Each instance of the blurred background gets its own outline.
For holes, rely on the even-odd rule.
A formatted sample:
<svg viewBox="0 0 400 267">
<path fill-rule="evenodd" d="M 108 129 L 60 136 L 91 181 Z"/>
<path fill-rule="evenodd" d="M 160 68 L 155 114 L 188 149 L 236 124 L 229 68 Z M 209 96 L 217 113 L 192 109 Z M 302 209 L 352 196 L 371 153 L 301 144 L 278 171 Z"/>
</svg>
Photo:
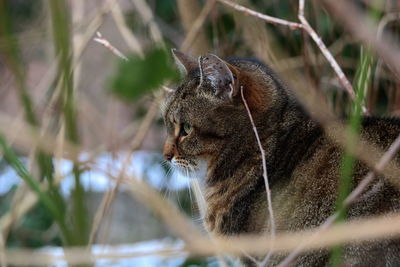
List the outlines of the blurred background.
<svg viewBox="0 0 400 267">
<path fill-rule="evenodd" d="M 309 35 L 303 31 L 280 25 L 268 24 L 256 17 L 238 11 L 219 1 L 207 0 L 49 0 L 0 0 L 0 128 L 2 148 L 0 155 L 0 220 L 2 247 L 13 248 L 37 248 L 52 249 L 57 255 L 60 246 L 80 246 L 102 244 L 121 245 L 120 250 L 132 251 L 167 246 L 183 246 L 183 241 L 168 228 L 159 217 L 139 201 L 117 179 L 123 172 L 133 179 L 146 182 L 164 198 L 171 201 L 201 229 L 201 215 L 190 187 L 191 181 L 174 173 L 162 159 L 162 147 L 166 136 L 160 110 L 164 92 L 162 85 L 173 88 L 178 77 L 170 53 L 170 48 L 179 48 L 197 57 L 210 52 L 223 58 L 238 57 L 256 58 L 270 65 L 289 83 L 291 72 L 300 73 L 313 90 L 321 92 L 334 113 L 341 117 L 348 115 L 351 108 L 351 100 L 333 69 Z M 338 24 L 331 17 L 318 0 L 306 1 L 305 16 L 351 82 L 355 81 L 363 47 Z M 398 116 L 400 109 L 399 81 L 380 59 L 371 55 L 369 81 L 365 101 L 365 105 L 369 113 L 387 116 Z M 395 0 L 362 0 L 354 1 L 380 28 L 398 36 L 400 3 Z M 219 266 L 216 258 L 195 258 L 182 255 L 171 258 L 156 256 L 110 261 L 100 261 L 94 266 Z M 289 21 L 298 22 L 298 0 L 243 1 L 234 2 L 262 13 Z M 115 48 L 129 59 L 121 59 L 115 52 Z M 57 266 L 67 266 L 61 260 Z"/>
</svg>

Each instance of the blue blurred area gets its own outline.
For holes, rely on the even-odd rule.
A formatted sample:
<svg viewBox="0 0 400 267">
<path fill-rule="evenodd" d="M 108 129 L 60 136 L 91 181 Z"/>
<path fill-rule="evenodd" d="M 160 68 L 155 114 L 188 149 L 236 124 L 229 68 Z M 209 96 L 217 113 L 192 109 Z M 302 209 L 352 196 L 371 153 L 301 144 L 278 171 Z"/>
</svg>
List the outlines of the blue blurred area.
<svg viewBox="0 0 400 267">
<path fill-rule="evenodd" d="M 145 180 L 154 188 L 158 190 L 169 190 L 176 191 L 184 189 L 188 186 L 188 181 L 183 177 L 176 173 L 167 171 L 168 167 L 162 165 L 162 156 L 158 153 L 143 151 L 139 151 L 132 154 L 129 165 L 126 170 L 126 174 L 130 177 Z M 104 170 L 118 176 L 127 155 L 126 153 L 121 153 L 114 155 L 109 153 L 98 156 L 95 160 L 95 164 L 91 165 L 91 170 L 84 172 L 81 177 L 82 183 L 86 191 L 100 192 L 104 192 L 114 184 L 112 180 L 108 178 L 106 174 L 99 170 Z M 74 186 L 74 179 L 71 173 L 73 165 L 71 161 L 64 160 L 54 162 L 56 167 L 60 168 L 61 174 L 66 176 L 62 181 L 60 187 L 64 196 L 69 196 L 71 190 Z M 10 191 L 12 187 L 22 182 L 22 181 L 11 167 L 5 165 L 0 173 L 0 195 L 4 195 Z M 86 155 L 82 155 L 82 159 L 85 159 Z M 122 186 L 121 190 L 124 190 Z"/>
<path fill-rule="evenodd" d="M 156 250 L 160 250 L 172 247 L 178 249 L 183 247 L 183 241 L 176 241 L 169 238 L 159 240 L 153 240 L 144 242 L 136 243 L 133 245 L 128 244 L 115 246 L 111 248 L 110 246 L 96 245 L 92 246 L 92 252 L 94 255 L 102 253 L 119 254 L 138 253 L 142 252 L 144 253 Z M 180 266 L 184 263 L 187 256 L 184 255 L 180 257 L 148 256 L 128 259 L 110 260 L 98 260 L 94 267 L 155 267 L 160 266 L 171 267 Z M 62 256 L 63 252 L 62 248 L 46 247 L 41 250 L 54 255 L 58 255 Z M 58 267 L 69 267 L 66 263 L 61 261 L 54 266 Z"/>
</svg>

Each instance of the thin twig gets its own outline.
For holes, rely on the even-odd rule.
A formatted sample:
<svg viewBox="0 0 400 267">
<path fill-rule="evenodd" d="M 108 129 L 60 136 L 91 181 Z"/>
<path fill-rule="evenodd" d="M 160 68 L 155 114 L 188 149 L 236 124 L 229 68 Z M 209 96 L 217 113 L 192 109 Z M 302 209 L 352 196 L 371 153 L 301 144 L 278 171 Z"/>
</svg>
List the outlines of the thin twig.
<svg viewBox="0 0 400 267">
<path fill-rule="evenodd" d="M 209 239 L 198 230 L 192 222 L 169 201 L 165 199 L 145 182 L 134 177 L 128 176 L 124 173 L 120 176 L 115 176 L 107 170 L 103 170 L 109 177 L 115 181 L 119 181 L 125 185 L 129 193 L 136 199 L 145 205 L 151 210 L 160 216 L 164 223 L 190 246 L 195 246 L 197 242 L 209 242 Z"/>
<path fill-rule="evenodd" d="M 102 35 L 99 31 L 95 34 L 98 36 L 93 39 L 93 40 L 103 45 L 104 46 L 113 53 L 117 56 L 125 60 L 128 60 L 128 58 L 121 52 L 116 48 L 106 39 L 102 37 Z"/>
<path fill-rule="evenodd" d="M 389 23 L 400 20 L 400 12 L 393 12 L 385 15 L 380 21 L 377 28 L 377 39 L 380 39 L 385 29 Z M 379 78 L 382 67 L 382 59 L 378 58 L 374 74 L 375 79 L 374 80 L 374 88 L 377 88 L 380 80 Z"/>
<path fill-rule="evenodd" d="M 56 137 L 50 134 L 41 135 L 37 127 L 33 127 L 24 122 L 17 122 L 13 123 L 13 119 L 9 116 L 5 114 L 0 112 L 0 130 L 7 140 L 12 139 L 17 147 L 21 149 L 28 150 L 32 148 L 32 147 L 36 147 L 51 155 L 54 151 L 54 147 L 56 146 L 57 142 Z M 66 152 L 64 156 L 72 161 L 77 162 L 78 157 L 82 150 L 80 147 L 70 142 L 66 141 L 65 144 Z M 10 125 L 16 126 L 15 128 L 11 128 Z M 19 128 L 18 132 L 14 131 Z"/>
<path fill-rule="evenodd" d="M 200 5 L 200 1 L 196 0 L 177 0 L 176 2 L 179 13 L 180 20 L 183 27 L 186 33 L 185 39 L 188 40 L 188 36 L 190 38 L 195 37 L 195 41 L 191 42 L 190 40 L 191 45 L 185 45 L 185 49 L 190 48 L 191 54 L 198 55 L 206 53 L 210 51 L 209 42 L 204 27 L 198 27 L 203 25 L 208 14 L 211 10 L 207 11 L 210 2 L 214 2 L 214 0 L 206 0 L 202 9 Z M 187 43 L 184 39 L 180 46 L 182 51 L 186 51 L 182 48 L 182 44 Z M 198 32 L 193 36 L 189 36 L 191 32 Z"/>
<path fill-rule="evenodd" d="M 350 32 L 354 38 L 356 38 L 361 41 L 375 51 L 375 53 L 382 57 L 383 61 L 388 65 L 390 70 L 394 73 L 396 77 L 400 77 L 400 50 L 399 45 L 388 33 L 382 32 L 379 39 L 376 35 L 378 30 L 373 21 L 363 14 L 351 1 L 335 0 L 324 0 L 325 3 L 329 10 L 331 10 L 334 15 L 333 17 L 337 19 L 340 23 L 344 25 L 346 30 Z"/>
<path fill-rule="evenodd" d="M 303 25 L 299 23 L 285 20 L 267 15 L 257 12 L 253 10 L 240 5 L 227 0 L 217 0 L 220 2 L 237 10 L 246 14 L 254 16 L 263 20 L 269 23 L 281 25 L 289 27 L 291 30 L 300 29 L 304 26 Z"/>
<path fill-rule="evenodd" d="M 90 42 L 93 36 L 97 31 L 104 21 L 104 20 L 106 16 L 109 12 L 111 7 L 112 7 L 112 4 L 105 2 L 91 20 L 89 24 L 83 27 L 87 30 L 82 35 L 82 37 L 79 42 L 74 42 L 74 62 L 75 64 L 79 63 L 85 50 Z M 76 66 L 74 65 L 73 69 Z"/>
<path fill-rule="evenodd" d="M 352 100 L 355 96 L 354 91 L 350 83 L 346 77 L 338 64 L 318 35 L 309 24 L 304 15 L 304 0 L 299 0 L 299 10 L 298 17 L 301 23 L 297 23 L 269 16 L 231 2 L 227 0 L 217 0 L 222 3 L 246 14 L 254 16 L 263 20 L 269 23 L 282 25 L 288 27 L 293 30 L 300 29 L 304 29 L 307 34 L 312 38 L 321 51 L 337 75 L 341 83 L 348 93 Z"/>
<path fill-rule="evenodd" d="M 374 171 L 369 172 L 366 176 L 344 201 L 344 205 L 347 206 L 354 202 L 361 194 L 372 180 L 375 176 L 376 171 L 377 172 L 381 172 L 388 163 L 394 158 L 395 154 L 399 151 L 400 147 L 400 134 L 391 145 L 387 151 L 376 165 L 374 169 Z"/>
<path fill-rule="evenodd" d="M 340 81 L 347 91 L 351 98 L 351 99 L 355 99 L 355 94 L 352 86 L 348 80 L 340 67 L 319 36 L 309 24 L 305 17 L 304 16 L 304 0 L 299 0 L 299 12 L 298 17 L 303 26 L 303 28 L 309 35 L 320 49 L 322 53 L 326 58 L 336 73 Z"/>
<path fill-rule="evenodd" d="M 270 228 L 271 244 L 275 238 L 276 232 L 276 228 L 274 214 L 272 204 L 271 191 L 270 191 L 266 162 L 266 156 L 255 124 L 250 110 L 249 108 L 246 100 L 243 93 L 243 86 L 241 86 L 241 96 L 247 112 L 253 129 L 254 133 L 256 137 L 259 148 L 262 156 L 262 160 L 263 174 L 266 190 L 267 198 L 267 202 L 269 214 L 270 224 Z M 271 250 L 264 259 L 261 263 L 263 267 L 269 259 L 271 255 Z"/>
<path fill-rule="evenodd" d="M 107 250 L 101 253 L 92 253 L 83 247 L 69 248 L 63 248 L 64 254 L 56 254 L 52 251 L 40 249 L 33 250 L 19 249 L 10 249 L 5 251 L 7 263 L 19 266 L 25 265 L 47 265 L 56 263 L 60 261 L 68 261 L 72 264 L 83 264 L 94 263 L 99 260 L 110 259 L 115 260 L 140 257 L 152 255 L 171 257 L 182 256 L 189 252 L 191 256 L 209 256 L 222 253 L 238 255 L 243 255 L 243 252 L 259 255 L 269 250 L 276 252 L 286 252 L 295 249 L 298 244 L 308 240 L 320 229 L 313 229 L 304 232 L 288 233 L 283 233 L 276 236 L 273 247 L 271 247 L 271 239 L 264 236 L 235 236 L 228 238 L 216 238 L 212 240 L 205 238 L 196 239 L 197 236 L 191 239 L 193 243 L 180 247 L 174 247 L 170 246 L 162 249 L 158 249 L 134 252 L 118 249 L 118 246 L 106 246 Z M 392 238 L 399 235 L 400 231 L 400 214 L 393 214 L 360 220 L 356 220 L 333 226 L 325 231 L 320 233 L 319 238 L 311 241 L 303 248 L 305 252 L 319 248 L 327 248 L 342 243 L 349 243 L 360 242 L 370 240 L 380 240 L 384 238 Z M 190 235 L 190 231 L 185 233 L 186 229 L 181 228 L 180 222 L 173 216 L 169 212 L 172 204 L 159 206 L 155 202 L 162 201 L 165 205 L 165 201 L 161 198 L 150 204 L 150 206 L 157 205 L 157 211 L 162 213 L 162 218 L 170 220 L 169 224 L 183 234 Z M 139 181 L 139 185 L 130 181 L 126 181 L 130 191 L 134 191 L 145 198 L 141 200 L 152 202 L 157 194 L 150 193 L 151 197 L 149 199 L 147 189 L 152 189 L 146 186 L 144 191 L 142 187 L 143 183 Z M 173 213 L 181 218 L 181 212 Z M 67 259 L 65 255 L 70 256 Z"/>
<path fill-rule="evenodd" d="M 202 28 L 203 23 L 204 24 L 205 20 L 214 7 L 216 3 L 216 0 L 208 0 L 198 16 L 192 25 L 181 46 L 182 51 L 187 51 L 192 45 L 194 41 L 197 37 L 199 32 Z"/>
<path fill-rule="evenodd" d="M 5 239 L 3 235 L 2 231 L 0 231 L 0 261 L 1 267 L 7 267 L 7 261 L 5 253 Z"/>
<path fill-rule="evenodd" d="M 108 2 L 111 7 L 111 13 L 118 29 L 125 42 L 131 50 L 131 52 L 137 53 L 138 55 L 142 57 L 144 56 L 143 49 L 139 41 L 138 40 L 129 28 L 126 22 L 122 11 L 120 6 L 118 2 L 114 0 L 108 0 Z"/>
<path fill-rule="evenodd" d="M 149 5 L 143 0 L 131 0 L 131 1 L 139 12 L 138 13 L 141 18 L 142 18 L 144 23 L 149 25 L 148 26 L 150 31 L 150 34 L 154 42 L 163 46 L 165 46 L 165 45 L 161 31 L 158 26 L 154 18 L 154 15 Z"/>
<path fill-rule="evenodd" d="M 110 211 L 112 204 L 119 189 L 123 178 L 126 174 L 126 170 L 131 162 L 133 152 L 139 148 L 147 134 L 150 128 L 152 123 L 158 112 L 159 106 L 159 102 L 163 96 L 162 92 L 161 90 L 152 103 L 147 113 L 137 132 L 137 133 L 130 146 L 130 150 L 124 160 L 117 179 L 115 186 L 107 192 L 103 198 L 99 207 L 95 215 L 89 239 L 89 244 L 93 244 L 94 239 L 101 223 L 106 214 Z"/>
</svg>

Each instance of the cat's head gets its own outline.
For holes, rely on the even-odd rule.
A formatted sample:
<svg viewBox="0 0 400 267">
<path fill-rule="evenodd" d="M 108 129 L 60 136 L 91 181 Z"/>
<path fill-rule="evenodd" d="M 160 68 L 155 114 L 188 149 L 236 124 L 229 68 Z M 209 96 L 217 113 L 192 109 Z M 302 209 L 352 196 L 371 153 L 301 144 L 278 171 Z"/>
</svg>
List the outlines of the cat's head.
<svg viewBox="0 0 400 267">
<path fill-rule="evenodd" d="M 164 158 L 185 175 L 189 176 L 194 175 L 204 167 L 213 165 L 218 157 L 225 153 L 232 153 L 236 150 L 242 149 L 242 146 L 254 146 L 255 140 L 250 121 L 241 96 L 241 89 L 256 121 L 279 99 L 279 90 L 276 90 L 277 82 L 273 76 L 267 74 L 264 66 L 257 62 L 248 60 L 234 60 L 227 62 L 212 54 L 202 56 L 197 59 L 173 49 L 175 60 L 184 76 L 183 81 L 177 86 L 175 90 L 167 95 L 163 110 L 164 120 L 167 128 L 168 136 L 164 148 Z"/>
</svg>

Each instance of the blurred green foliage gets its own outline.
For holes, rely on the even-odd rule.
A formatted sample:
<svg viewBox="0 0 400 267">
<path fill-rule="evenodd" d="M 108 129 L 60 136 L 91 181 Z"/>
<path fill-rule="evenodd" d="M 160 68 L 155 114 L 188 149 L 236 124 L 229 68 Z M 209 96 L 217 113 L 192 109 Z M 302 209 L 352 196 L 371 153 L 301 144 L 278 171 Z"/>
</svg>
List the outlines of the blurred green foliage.
<svg viewBox="0 0 400 267">
<path fill-rule="evenodd" d="M 155 13 L 168 23 L 175 23 L 177 22 L 178 14 L 176 11 L 177 7 L 176 2 L 176 0 L 164 0 L 162 1 L 157 1 L 155 4 L 154 9 Z"/>
<path fill-rule="evenodd" d="M 116 74 L 113 78 L 111 88 L 112 92 L 119 96 L 123 101 L 131 101 L 137 99 L 138 97 L 155 89 L 167 81 L 175 81 L 179 79 L 179 74 L 177 69 L 170 62 L 170 53 L 161 48 L 155 48 L 146 52 L 144 58 L 137 55 L 133 55 L 126 61 L 121 61 Z"/>
<path fill-rule="evenodd" d="M 9 17 L 13 18 L 14 22 L 12 26 L 12 31 L 16 33 L 25 30 L 26 27 L 31 25 L 33 21 L 35 21 L 41 13 L 42 8 L 43 4 L 43 1 L 17 0 L 1 0 L 5 1 L 5 5 L 9 7 L 8 12 Z"/>
<path fill-rule="evenodd" d="M 24 215 L 17 227 L 13 228 L 8 237 L 7 246 L 11 248 L 16 247 L 39 248 L 45 246 L 62 246 L 62 240 L 57 229 L 58 228 L 54 228 L 54 219 L 42 205 L 38 203 L 34 208 Z"/>
<path fill-rule="evenodd" d="M 182 265 L 181 263 L 181 267 L 204 267 L 209 266 L 207 267 L 216 266 L 214 267 L 220 266 L 218 262 L 213 258 L 206 259 L 200 258 L 189 258 L 185 260 L 185 261 Z"/>
</svg>

